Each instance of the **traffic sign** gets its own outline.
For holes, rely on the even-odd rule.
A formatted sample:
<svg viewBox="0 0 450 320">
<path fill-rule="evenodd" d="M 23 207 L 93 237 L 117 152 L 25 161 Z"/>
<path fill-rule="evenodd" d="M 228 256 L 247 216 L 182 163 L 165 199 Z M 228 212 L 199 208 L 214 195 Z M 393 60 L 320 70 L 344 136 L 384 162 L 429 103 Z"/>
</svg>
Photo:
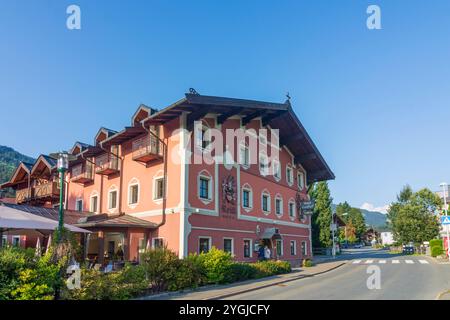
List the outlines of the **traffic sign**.
<svg viewBox="0 0 450 320">
<path fill-rule="evenodd" d="M 450 216 L 446 215 L 448 216 L 441 216 L 441 224 L 444 225 L 450 225 Z"/>
</svg>

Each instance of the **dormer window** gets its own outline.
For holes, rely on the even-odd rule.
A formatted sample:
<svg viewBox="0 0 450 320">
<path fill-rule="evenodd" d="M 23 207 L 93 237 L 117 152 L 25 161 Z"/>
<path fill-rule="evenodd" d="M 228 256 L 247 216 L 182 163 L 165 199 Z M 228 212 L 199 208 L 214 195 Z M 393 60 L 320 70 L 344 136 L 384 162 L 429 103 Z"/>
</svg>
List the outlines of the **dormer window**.
<svg viewBox="0 0 450 320">
<path fill-rule="evenodd" d="M 305 176 L 303 172 L 299 171 L 297 174 L 297 181 L 299 190 L 303 190 L 305 186 Z"/>
</svg>

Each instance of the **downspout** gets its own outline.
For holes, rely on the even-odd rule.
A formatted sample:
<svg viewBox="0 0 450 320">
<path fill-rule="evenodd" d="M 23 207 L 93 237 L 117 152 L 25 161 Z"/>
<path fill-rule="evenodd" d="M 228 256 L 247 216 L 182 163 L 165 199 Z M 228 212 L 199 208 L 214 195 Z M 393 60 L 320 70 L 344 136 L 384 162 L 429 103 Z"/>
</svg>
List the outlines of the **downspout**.
<svg viewBox="0 0 450 320">
<path fill-rule="evenodd" d="M 166 223 L 166 212 L 165 214 L 166 207 L 166 203 L 167 199 L 166 198 L 167 190 L 166 185 L 167 187 L 167 164 L 168 158 L 167 160 L 168 150 L 167 145 L 162 139 L 157 136 L 150 130 L 146 128 L 143 122 L 141 122 L 142 126 L 150 136 L 152 136 L 160 142 L 163 146 L 163 172 L 164 182 L 163 189 L 164 187 L 162 206 L 162 219 L 160 223 L 155 226 L 155 230 L 156 229 L 162 226 Z"/>
</svg>

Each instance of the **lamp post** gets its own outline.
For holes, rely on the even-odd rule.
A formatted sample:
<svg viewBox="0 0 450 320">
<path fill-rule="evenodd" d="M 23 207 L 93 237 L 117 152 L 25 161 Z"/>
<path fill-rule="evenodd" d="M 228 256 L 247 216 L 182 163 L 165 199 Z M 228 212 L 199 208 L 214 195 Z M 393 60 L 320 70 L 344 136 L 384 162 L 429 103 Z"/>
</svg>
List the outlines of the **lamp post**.
<svg viewBox="0 0 450 320">
<path fill-rule="evenodd" d="M 446 216 L 448 216 L 447 203 L 447 196 L 446 192 L 448 188 L 448 184 L 445 182 L 444 182 L 439 185 L 441 186 L 443 190 L 444 206 L 444 211 Z M 447 236 L 447 254 L 450 261 L 450 237 L 449 230 L 450 228 L 447 224 L 446 228 Z"/>
<path fill-rule="evenodd" d="M 70 155 L 66 152 L 60 152 L 51 154 L 49 156 L 57 160 L 57 169 L 60 175 L 60 186 L 59 209 L 59 214 L 58 229 L 57 238 L 58 244 L 61 240 L 62 236 L 62 229 L 64 225 L 64 197 L 65 181 L 64 176 L 65 178 L 65 173 L 68 169 L 69 165 L 69 157 Z"/>
</svg>

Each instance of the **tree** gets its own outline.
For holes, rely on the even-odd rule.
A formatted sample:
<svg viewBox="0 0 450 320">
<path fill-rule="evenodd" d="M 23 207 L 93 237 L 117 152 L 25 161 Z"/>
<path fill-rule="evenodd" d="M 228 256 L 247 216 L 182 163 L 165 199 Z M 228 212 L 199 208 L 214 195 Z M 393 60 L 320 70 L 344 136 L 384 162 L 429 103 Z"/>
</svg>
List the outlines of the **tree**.
<svg viewBox="0 0 450 320">
<path fill-rule="evenodd" d="M 310 197 L 315 200 L 315 206 L 314 211 L 312 217 L 312 241 L 314 247 L 328 247 L 332 246 L 332 242 L 331 231 L 330 227 L 332 219 L 332 207 L 331 209 L 332 200 L 327 182 L 319 182 L 310 187 Z"/>
<path fill-rule="evenodd" d="M 435 238 L 439 235 L 439 222 L 437 217 L 434 213 L 442 206 L 441 198 L 428 189 L 422 189 L 417 192 L 413 192 L 409 186 L 405 186 L 397 197 L 397 202 L 393 203 L 388 211 L 388 215 L 391 227 L 396 241 L 402 243 L 414 242 L 416 244 L 420 244 L 425 241 Z"/>
<path fill-rule="evenodd" d="M 336 210 L 336 214 L 346 223 L 347 227 L 347 234 L 348 232 L 348 226 L 350 222 L 354 230 L 355 234 L 355 238 L 360 240 L 362 236 L 366 230 L 365 220 L 361 210 L 352 207 L 346 202 L 337 205 Z"/>
</svg>

